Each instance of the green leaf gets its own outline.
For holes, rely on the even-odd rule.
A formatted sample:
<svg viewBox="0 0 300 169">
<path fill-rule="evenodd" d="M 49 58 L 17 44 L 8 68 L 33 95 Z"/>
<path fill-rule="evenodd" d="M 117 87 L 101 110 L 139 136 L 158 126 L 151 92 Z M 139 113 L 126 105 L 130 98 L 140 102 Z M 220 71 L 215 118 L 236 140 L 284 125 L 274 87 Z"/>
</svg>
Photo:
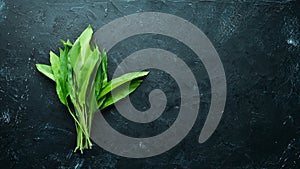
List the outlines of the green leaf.
<svg viewBox="0 0 300 169">
<path fill-rule="evenodd" d="M 69 58 L 70 56 L 70 62 L 75 72 L 79 72 L 82 67 L 84 63 L 84 62 L 89 55 L 88 51 L 89 52 L 91 52 L 90 43 L 91 38 L 93 33 L 93 31 L 90 25 L 82 32 L 82 33 L 79 37 L 75 42 L 71 48 Z"/>
<path fill-rule="evenodd" d="M 97 99 L 98 97 L 100 94 L 100 93 L 102 86 L 102 70 L 101 65 L 100 63 L 100 68 L 98 68 L 95 80 L 95 92 Z M 103 59 L 102 60 L 103 62 Z"/>
<path fill-rule="evenodd" d="M 104 96 L 99 100 L 98 101 L 97 105 L 98 107 L 99 110 L 101 106 L 102 106 L 106 99 L 106 96 Z"/>
<path fill-rule="evenodd" d="M 67 42 L 63 40 L 60 40 L 63 44 L 65 48 L 68 47 L 70 47 L 71 48 L 73 44 L 68 40 L 67 41 Z"/>
<path fill-rule="evenodd" d="M 100 67 L 97 72 L 95 83 L 96 89 L 95 87 L 96 93 L 96 97 L 99 98 L 100 98 L 100 94 L 101 90 L 107 83 L 107 55 L 104 49 L 103 50 L 101 56 L 101 62 Z"/>
<path fill-rule="evenodd" d="M 111 94 L 109 94 L 109 95 L 106 99 L 104 103 L 100 108 L 100 110 L 101 110 L 111 105 L 124 98 L 134 91 L 135 91 L 135 90 L 142 82 L 142 80 L 133 80 L 129 86 L 129 89 L 122 86 L 119 86 L 121 87 L 115 89 L 116 91 L 113 96 L 114 96 L 113 98 Z"/>
<path fill-rule="evenodd" d="M 149 72 L 147 71 L 143 71 L 145 72 L 133 72 L 125 74 L 117 78 L 113 79 L 109 82 L 107 84 L 102 90 L 100 94 L 100 96 L 99 98 L 103 97 L 105 95 L 110 92 L 114 89 L 125 83 L 130 81 L 134 79 L 142 77 L 148 74 Z"/>
<path fill-rule="evenodd" d="M 41 64 L 36 64 L 36 68 L 39 69 L 37 70 L 52 80 L 55 81 L 51 67 L 52 66 Z"/>
<path fill-rule="evenodd" d="M 58 56 L 54 53 L 51 50 L 50 52 L 50 60 L 51 66 L 53 73 L 56 84 L 56 91 L 61 102 L 65 105 L 66 105 L 66 96 L 64 90 L 63 92 L 63 87 L 60 81 L 61 81 L 61 77 L 62 78 L 60 74 L 60 60 Z"/>
<path fill-rule="evenodd" d="M 91 93 L 95 95 L 94 83 L 96 76 L 97 71 L 99 67 L 100 62 L 98 46 L 96 49 L 92 52 L 90 57 L 87 57 L 87 59 L 84 64 L 79 74 L 80 74 L 80 77 L 78 79 L 79 83 L 78 87 L 79 93 L 79 101 L 82 103 L 86 103 L 86 98 L 87 94 L 88 96 L 90 92 Z M 96 97 L 94 97 L 92 102 L 96 101 Z M 94 104 L 92 103 L 87 103 L 88 104 Z M 89 102 L 92 100 L 88 100 Z"/>
<path fill-rule="evenodd" d="M 107 83 L 107 64 L 108 66 L 107 59 L 107 55 L 105 50 L 103 48 L 102 55 L 102 60 L 101 64 L 102 72 L 101 77 L 102 75 L 102 86 L 100 87 L 104 87 Z"/>
<path fill-rule="evenodd" d="M 68 64 L 68 55 L 70 48 L 66 43 L 64 46 L 64 50 L 60 49 L 60 54 L 59 61 L 60 59 L 59 77 L 59 81 L 62 92 L 63 97 L 62 95 L 64 101 L 67 102 L 67 97 L 69 94 L 67 86 L 68 70 L 67 66 Z"/>
</svg>

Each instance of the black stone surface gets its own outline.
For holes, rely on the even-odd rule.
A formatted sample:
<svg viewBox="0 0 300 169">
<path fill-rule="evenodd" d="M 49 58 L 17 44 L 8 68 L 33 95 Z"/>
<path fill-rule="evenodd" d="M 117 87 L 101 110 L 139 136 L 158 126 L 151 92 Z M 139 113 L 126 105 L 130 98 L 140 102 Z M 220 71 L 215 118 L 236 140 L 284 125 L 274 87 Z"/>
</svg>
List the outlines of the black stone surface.
<svg viewBox="0 0 300 169">
<path fill-rule="evenodd" d="M 0 168 L 107 168 L 170 169 L 178 168 L 207 169 L 226 168 L 235 169 L 272 168 L 293 169 L 300 168 L 300 64 L 300 3 L 295 1 L 258 0 L 228 1 L 204 0 L 206 1 L 163 0 L 135 1 L 137 0 L 117 1 L 113 0 L 99 1 L 87 0 L 83 1 L 65 0 L 40 1 L 18 0 L 0 0 L 0 151 Z M 55 84 L 36 71 L 35 63 L 49 63 L 48 50 L 56 51 L 61 45 L 59 39 L 69 39 L 74 40 L 87 25 L 91 24 L 95 30 L 116 18 L 133 13 L 153 11 L 173 14 L 188 20 L 205 32 L 215 46 L 223 63 L 227 79 L 228 91 L 226 107 L 220 124 L 211 138 L 203 144 L 196 142 L 210 105 L 210 86 L 207 73 L 201 62 L 189 48 L 171 38 L 157 35 L 147 34 L 130 38 L 118 44 L 109 53 L 109 68 L 110 76 L 120 61 L 129 54 L 140 49 L 150 47 L 158 47 L 171 51 L 181 57 L 190 67 L 197 78 L 201 95 L 201 106 L 196 123 L 186 138 L 178 145 L 167 152 L 157 156 L 143 159 L 131 159 L 117 156 L 95 146 L 83 155 L 73 152 L 76 135 L 73 122 L 64 106 L 60 104 L 55 92 Z M 113 107 L 103 112 L 112 127 L 123 133 L 137 137 L 144 137 L 157 134 L 167 129 L 176 118 L 180 101 L 178 87 L 169 75 L 159 70 L 153 70 L 142 85 L 130 98 L 138 110 L 148 109 L 147 95 L 152 89 L 159 88 L 165 91 L 168 98 L 167 108 L 161 117 L 149 125 L 141 125 L 128 121 L 115 111 Z"/>
</svg>

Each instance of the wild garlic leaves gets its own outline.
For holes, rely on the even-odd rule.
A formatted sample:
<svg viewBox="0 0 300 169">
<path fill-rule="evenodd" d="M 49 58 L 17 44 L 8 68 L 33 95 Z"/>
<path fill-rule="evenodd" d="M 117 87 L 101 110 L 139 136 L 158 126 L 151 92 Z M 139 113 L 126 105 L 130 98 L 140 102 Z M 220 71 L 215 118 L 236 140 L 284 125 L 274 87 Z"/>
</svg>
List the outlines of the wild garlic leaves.
<svg viewBox="0 0 300 169">
<path fill-rule="evenodd" d="M 90 149 L 92 145 L 90 138 L 90 133 L 93 114 L 99 109 L 103 109 L 113 104 L 133 92 L 142 82 L 141 77 L 146 76 L 149 72 L 134 72 L 125 74 L 108 82 L 107 73 L 107 55 L 105 51 L 100 52 L 96 44 L 91 44 L 91 40 L 93 33 L 91 26 L 88 26 L 73 44 L 69 41 L 62 41 L 64 48 L 59 50 L 59 56 L 52 52 L 50 52 L 50 61 L 51 65 L 36 64 L 37 69 L 43 74 L 52 80 L 56 82 L 56 92 L 60 100 L 67 108 L 74 120 L 77 133 L 77 145 L 74 151 L 79 150 L 83 152 L 84 149 Z M 128 89 L 118 88 L 122 85 L 129 82 L 131 82 Z M 116 89 L 120 89 L 115 93 L 112 99 L 111 92 Z"/>
</svg>

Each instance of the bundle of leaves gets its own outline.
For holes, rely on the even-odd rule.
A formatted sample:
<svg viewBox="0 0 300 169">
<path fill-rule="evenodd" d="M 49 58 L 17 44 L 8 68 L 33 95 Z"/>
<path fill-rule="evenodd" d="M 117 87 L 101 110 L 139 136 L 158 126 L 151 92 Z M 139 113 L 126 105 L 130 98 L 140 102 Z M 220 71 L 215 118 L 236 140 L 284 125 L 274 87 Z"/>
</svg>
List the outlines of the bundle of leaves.
<svg viewBox="0 0 300 169">
<path fill-rule="evenodd" d="M 93 31 L 90 24 L 82 33 L 76 41 L 72 44 L 69 40 L 65 41 L 62 41 L 64 48 L 59 50 L 59 56 L 50 51 L 50 61 L 51 65 L 39 64 L 35 64 L 38 70 L 56 83 L 56 91 L 60 101 L 63 104 L 67 107 L 69 112 L 74 119 L 77 135 L 77 145 L 74 151 L 80 150 L 82 154 L 84 149 L 89 149 L 93 146 L 90 137 L 91 126 L 94 113 L 99 109 L 101 110 L 113 104 L 133 92 L 142 82 L 141 77 L 146 76 L 149 72 L 145 71 L 141 72 L 133 72 L 125 74 L 108 82 L 107 73 L 107 55 L 105 51 L 100 52 L 96 43 L 91 42 Z M 129 88 L 121 88 L 119 87 L 126 83 L 130 83 Z M 112 90 L 118 89 L 117 93 L 114 93 L 113 98 L 111 95 Z"/>
</svg>

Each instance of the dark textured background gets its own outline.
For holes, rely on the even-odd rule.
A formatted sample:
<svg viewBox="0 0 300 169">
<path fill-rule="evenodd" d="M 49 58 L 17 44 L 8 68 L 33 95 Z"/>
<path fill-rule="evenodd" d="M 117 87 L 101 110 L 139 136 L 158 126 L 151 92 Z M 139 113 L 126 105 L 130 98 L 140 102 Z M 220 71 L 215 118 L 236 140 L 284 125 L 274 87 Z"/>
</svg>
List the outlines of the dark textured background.
<svg viewBox="0 0 300 169">
<path fill-rule="evenodd" d="M 190 1 L 178 0 L 174 1 L 162 0 L 137 1 L 133 0 L 121 1 L 110 0 L 96 1 L 89 0 L 74 2 L 74 0 L 31 1 L 27 0 L 0 0 L 0 151 L 0 168 L 133 168 L 154 169 L 177 168 L 214 169 L 219 168 L 242 169 L 281 168 L 285 169 L 300 168 L 300 77 L 300 32 L 299 28 L 300 6 L 296 1 L 259 0 L 223 1 L 206 0 L 202 1 Z M 110 75 L 123 58 L 135 51 L 149 47 L 159 47 L 173 52 L 183 59 L 190 67 L 197 78 L 201 95 L 201 106 L 196 123 L 186 138 L 178 145 L 164 154 L 144 159 L 131 159 L 120 157 L 105 151 L 97 145 L 83 155 L 72 153 L 76 136 L 72 119 L 64 107 L 60 104 L 55 92 L 55 84 L 36 71 L 35 63 L 49 63 L 48 50 L 58 51 L 60 38 L 74 40 L 87 25 L 91 24 L 95 30 L 116 18 L 133 13 L 146 11 L 155 11 L 173 14 L 188 20 L 203 30 L 213 43 L 222 60 L 227 78 L 228 94 L 225 111 L 220 124 L 213 136 L 205 144 L 198 144 L 197 140 L 210 104 L 210 86 L 207 73 L 200 61 L 190 49 L 174 39 L 162 36 L 147 34 L 130 38 L 120 43 L 109 52 Z M 168 106 L 162 116 L 151 124 L 143 125 L 130 122 L 117 113 L 113 107 L 103 112 L 112 127 L 123 133 L 137 137 L 144 137 L 157 134 L 167 129 L 176 118 L 180 101 L 178 87 L 170 75 L 158 70 L 152 70 L 142 86 L 130 97 L 138 110 L 148 109 L 147 94 L 154 88 L 164 89 L 168 98 Z"/>
</svg>

